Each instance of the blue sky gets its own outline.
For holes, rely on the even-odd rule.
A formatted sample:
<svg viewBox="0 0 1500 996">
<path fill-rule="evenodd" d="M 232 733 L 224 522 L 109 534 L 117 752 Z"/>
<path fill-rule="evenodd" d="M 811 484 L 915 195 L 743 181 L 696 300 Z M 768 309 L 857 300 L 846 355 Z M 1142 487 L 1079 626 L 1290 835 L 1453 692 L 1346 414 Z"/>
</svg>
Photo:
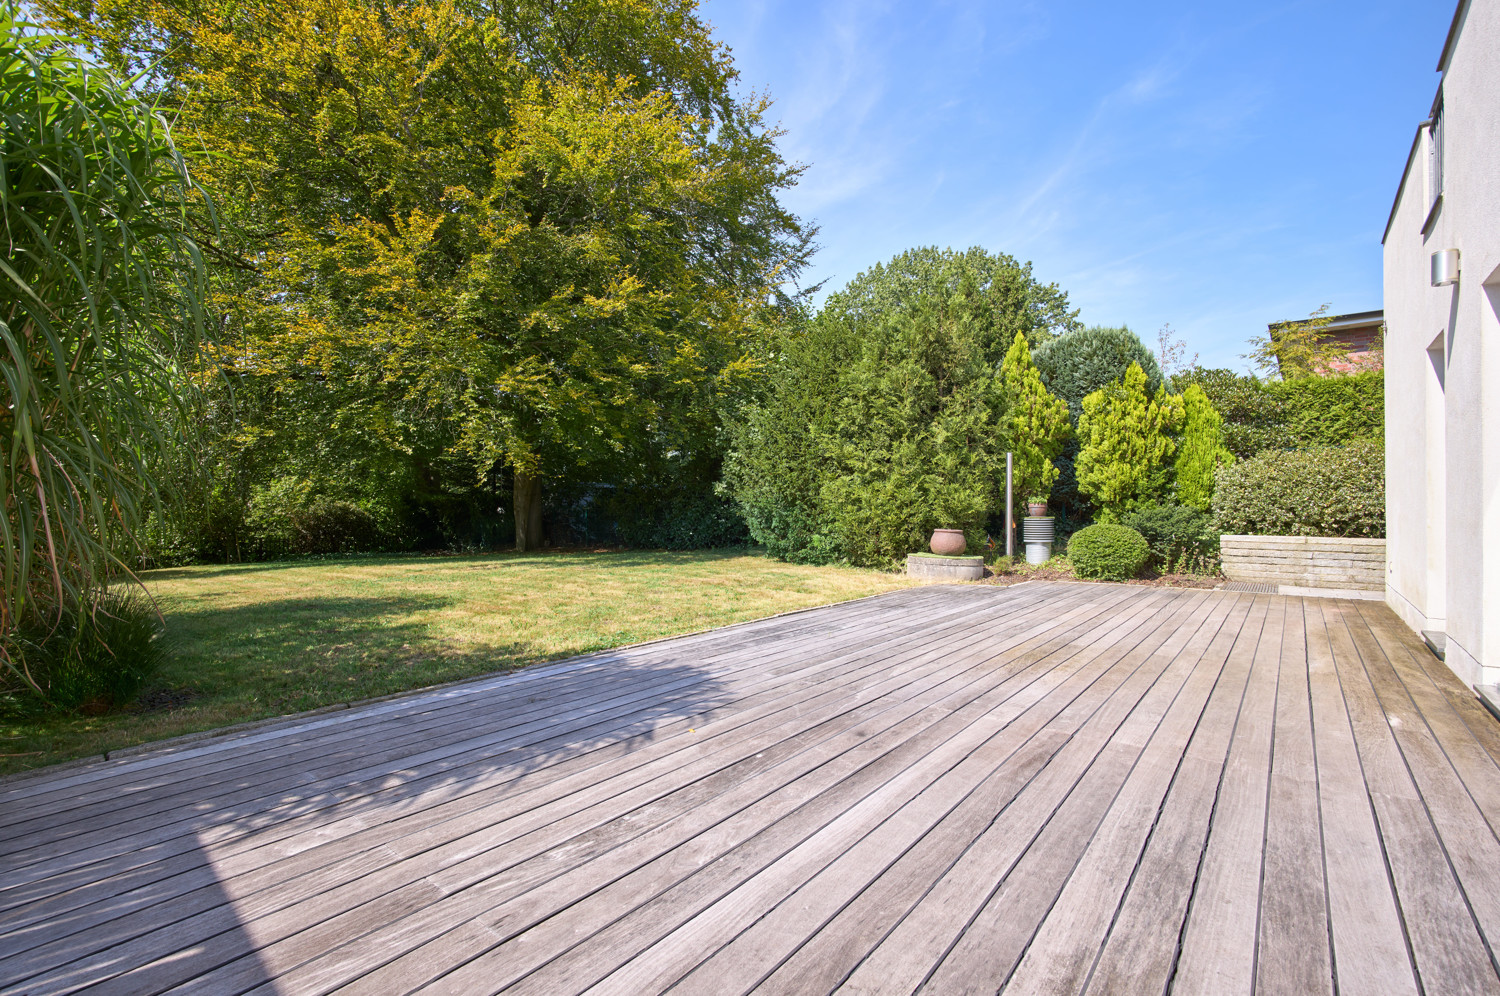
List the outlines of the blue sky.
<svg viewBox="0 0 1500 996">
<path fill-rule="evenodd" d="M 879 2 L 875 0 L 706 0 L 701 11 L 734 53 L 742 91 L 769 92 L 787 158 L 808 166 L 787 204 L 821 226 L 820 250 L 809 277 L 834 290 L 860 271 L 914 245 L 980 246 L 1031 261 L 1039 278 L 1061 284 L 1088 324 L 1127 324 L 1153 347 L 1159 327 L 1168 322 L 1205 364 L 1244 368 L 1245 343 L 1270 321 L 1303 316 L 1328 301 L 1336 314 L 1381 307 L 1381 235 L 1417 121 L 1423 118 L 1438 84 L 1435 67 L 1453 9 L 1450 0 L 1269 4 L 1070 2 Z"/>
</svg>

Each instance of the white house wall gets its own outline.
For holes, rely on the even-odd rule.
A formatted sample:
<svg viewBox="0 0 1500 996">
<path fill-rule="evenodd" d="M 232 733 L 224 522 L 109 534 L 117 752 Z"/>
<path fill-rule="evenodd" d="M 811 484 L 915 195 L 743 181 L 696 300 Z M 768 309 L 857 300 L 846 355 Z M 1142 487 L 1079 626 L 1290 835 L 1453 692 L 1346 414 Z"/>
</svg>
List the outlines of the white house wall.
<svg viewBox="0 0 1500 996">
<path fill-rule="evenodd" d="M 1384 243 L 1388 529 L 1387 599 L 1412 628 L 1446 631 L 1448 665 L 1471 685 L 1500 682 L 1500 0 L 1473 0 L 1464 12 L 1442 76 L 1444 177 L 1442 201 L 1429 221 L 1427 133 L 1420 134 Z M 1430 254 L 1443 248 L 1460 250 L 1461 276 L 1457 285 L 1430 287 Z"/>
</svg>

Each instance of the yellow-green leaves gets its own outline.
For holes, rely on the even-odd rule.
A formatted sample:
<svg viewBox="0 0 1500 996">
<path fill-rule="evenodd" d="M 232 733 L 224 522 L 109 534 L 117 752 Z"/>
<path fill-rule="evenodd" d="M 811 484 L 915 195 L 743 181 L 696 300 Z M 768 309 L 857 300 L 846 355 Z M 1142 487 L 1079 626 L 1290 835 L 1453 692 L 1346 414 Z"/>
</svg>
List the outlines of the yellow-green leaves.
<svg viewBox="0 0 1500 996">
<path fill-rule="evenodd" d="M 1070 431 L 1067 402 L 1048 393 L 1032 360 L 1025 333 L 1018 333 L 1005 358 L 1001 370 L 1009 407 L 1006 418 L 1007 435 L 1013 455 L 1013 484 L 1018 501 L 1047 498 L 1059 472 L 1053 463 Z"/>
<path fill-rule="evenodd" d="M 1078 431 L 1082 446 L 1075 466 L 1080 491 L 1099 507 L 1097 521 L 1114 522 L 1125 512 L 1151 504 L 1168 495 L 1171 459 L 1176 449 L 1174 438 L 1183 418 L 1183 400 L 1159 388 L 1154 398 L 1146 393 L 1147 377 L 1139 364 L 1131 363 L 1120 383 L 1111 384 L 1084 397 Z"/>
</svg>

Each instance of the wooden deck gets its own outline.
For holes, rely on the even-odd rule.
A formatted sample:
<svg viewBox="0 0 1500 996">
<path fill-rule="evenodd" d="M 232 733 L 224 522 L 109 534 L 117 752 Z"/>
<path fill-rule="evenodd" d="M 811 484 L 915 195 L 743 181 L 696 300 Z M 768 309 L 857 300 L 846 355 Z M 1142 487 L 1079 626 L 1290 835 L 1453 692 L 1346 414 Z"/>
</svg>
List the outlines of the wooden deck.
<svg viewBox="0 0 1500 996">
<path fill-rule="evenodd" d="M 7 993 L 426 993 L 970 993 L 1500 993 L 1494 945 L 1500 934 L 1500 727 L 1382 604 L 1102 585 L 1034 584 L 1013 588 L 927 587 L 574 661 L 225 738 L 0 785 L 0 991 Z"/>
</svg>

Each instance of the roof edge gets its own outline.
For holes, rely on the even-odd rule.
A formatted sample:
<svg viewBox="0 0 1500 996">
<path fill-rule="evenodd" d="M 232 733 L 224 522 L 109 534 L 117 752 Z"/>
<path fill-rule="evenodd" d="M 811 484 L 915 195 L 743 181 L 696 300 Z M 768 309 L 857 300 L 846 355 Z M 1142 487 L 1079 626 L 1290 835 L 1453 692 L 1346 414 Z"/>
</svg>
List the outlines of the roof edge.
<svg viewBox="0 0 1500 996">
<path fill-rule="evenodd" d="M 1455 43 L 1460 32 L 1466 11 L 1469 5 L 1469 0 L 1459 0 L 1440 56 L 1436 71 L 1445 72 Z"/>
<path fill-rule="evenodd" d="M 1386 242 L 1393 224 L 1404 190 L 1408 178 L 1412 168 L 1424 129 L 1431 124 L 1431 118 L 1424 120 L 1418 124 L 1403 172 L 1402 177 L 1395 196 L 1381 240 L 1382 246 Z"/>
</svg>

